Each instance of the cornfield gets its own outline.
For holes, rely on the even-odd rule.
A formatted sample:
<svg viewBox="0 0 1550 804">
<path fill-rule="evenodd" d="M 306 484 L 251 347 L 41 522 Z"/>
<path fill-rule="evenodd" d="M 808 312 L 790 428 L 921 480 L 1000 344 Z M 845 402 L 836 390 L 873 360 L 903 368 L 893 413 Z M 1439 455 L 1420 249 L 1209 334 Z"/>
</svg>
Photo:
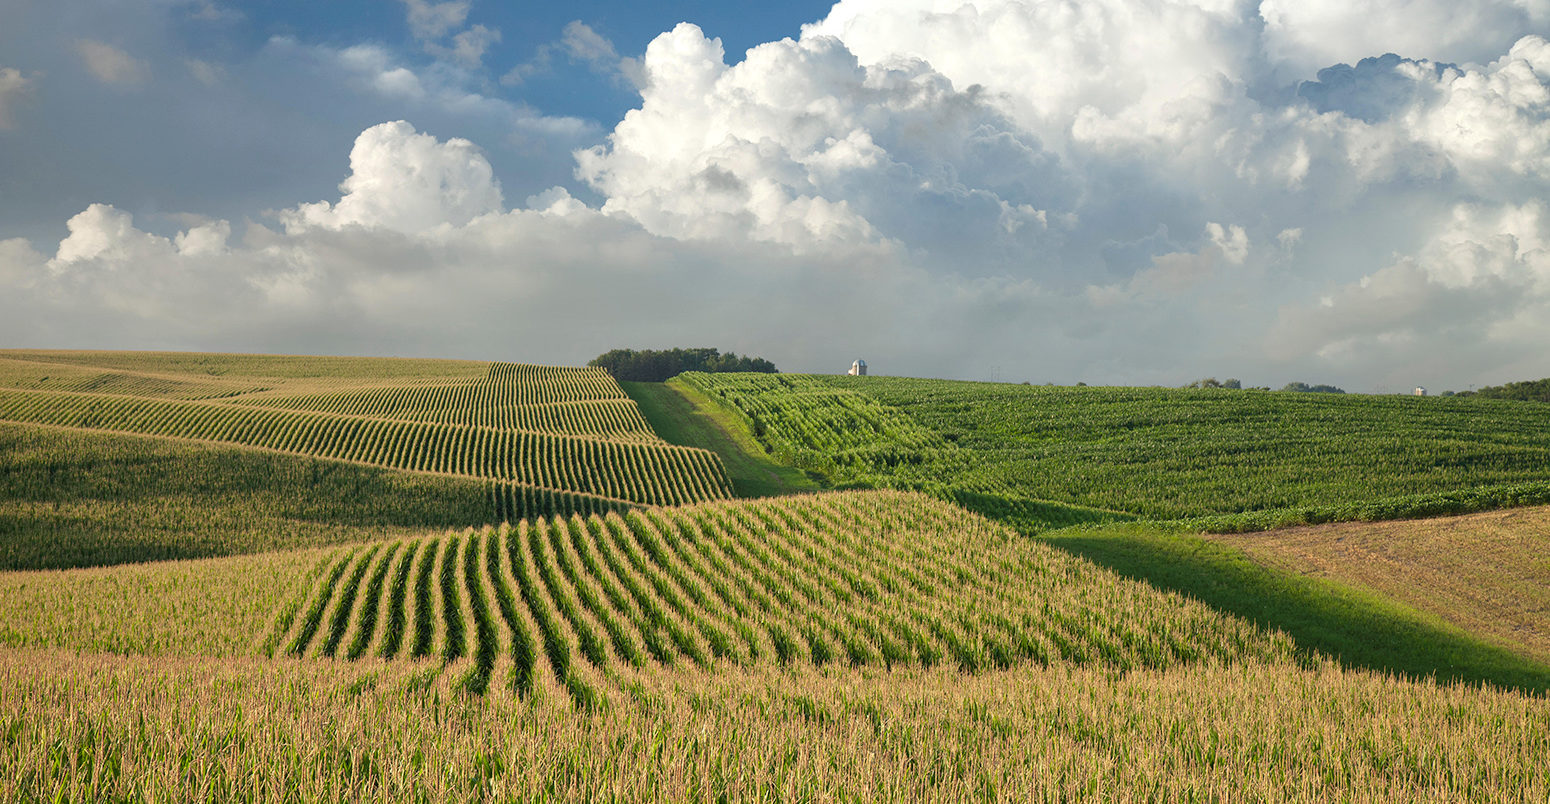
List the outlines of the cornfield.
<svg viewBox="0 0 1550 804">
<path fill-rule="evenodd" d="M 602 371 L 490 363 L 475 377 L 405 376 L 394 360 L 349 360 L 359 371 L 380 364 L 384 376 L 266 377 L 246 375 L 217 381 L 191 374 L 148 373 L 198 365 L 197 356 L 152 356 L 5 352 L 1 365 L 0 421 L 159 436 L 235 445 L 408 471 L 451 475 L 498 483 L 491 496 L 505 519 L 549 513 L 591 512 L 632 505 L 672 505 L 729 497 L 731 489 L 718 458 L 708 451 L 672 446 L 658 439 L 614 381 Z M 208 356 L 214 366 L 302 375 L 309 360 L 331 367 L 337 360 Z M 135 374 L 112 366 L 127 363 L 147 373 Z M 110 366 L 84 367 L 85 360 L 97 360 Z M 446 370 L 467 371 L 461 363 Z"/>
<path fill-rule="evenodd" d="M 1105 666 L 1032 666 L 967 675 L 954 669 L 748 668 L 626 671 L 623 691 L 589 712 L 577 713 L 565 692 L 521 696 L 497 687 L 481 698 L 461 693 L 455 680 L 420 663 L 95 656 L 0 649 L 0 799 L 11 801 L 682 801 L 1062 802 L 1067 801 L 1538 802 L 1550 797 L 1550 707 L 1543 698 L 1462 685 L 1443 686 L 1339 669 L 1256 662 L 1117 674 Z"/>
<path fill-rule="evenodd" d="M 1146 389 L 1049 389 L 773 375 L 692 375 L 682 379 L 741 413 L 772 455 L 841 483 L 885 488 L 733 502 L 716 456 L 662 443 L 614 381 L 594 370 L 449 361 L 136 353 L 0 351 L 0 567 L 113 566 L 0 572 L 0 801 L 608 800 L 613 801 L 1546 801 L 1550 792 L 1550 699 L 1540 694 L 1351 671 L 1272 630 L 1117 574 L 1008 528 L 1215 514 L 1281 516 L 1266 505 L 1372 505 L 1376 495 L 1482 493 L 1474 483 L 1513 483 L 1512 499 L 1534 499 L 1550 447 L 1538 414 L 1471 403 L 1303 399 L 1285 395 Z"/>
<path fill-rule="evenodd" d="M 922 490 L 1031 530 L 1131 517 L 1162 519 L 1230 515 L 1270 521 L 1304 521 L 1381 516 L 1385 505 L 1398 515 L 1470 509 L 1468 500 L 1435 500 L 1432 496 L 1459 493 L 1550 501 L 1550 406 L 1488 400 L 1150 388 L 1050 387 L 897 378 L 738 374 L 686 374 L 678 378 L 745 417 L 755 435 L 778 460 L 828 476 L 835 483 Z"/>
<path fill-rule="evenodd" d="M 312 551 L 189 562 L 0 576 L 6 607 L 0 644 L 137 652 L 255 653 L 263 656 L 432 660 L 453 669 L 467 689 L 482 692 L 494 684 L 524 695 L 541 685 L 566 690 L 583 709 L 617 689 L 624 668 L 809 667 L 952 667 L 967 673 L 1050 664 L 1103 665 L 1119 670 L 1290 658 L 1289 640 L 1108 572 L 922 494 L 883 491 L 841 493 L 536 520 L 434 536 L 370 542 Z M 82 611 L 77 603 L 102 597 L 114 602 L 110 611 Z M 184 632 L 209 634 L 207 650 L 178 636 Z M 257 601 L 264 601 L 271 616 L 259 625 Z"/>
</svg>

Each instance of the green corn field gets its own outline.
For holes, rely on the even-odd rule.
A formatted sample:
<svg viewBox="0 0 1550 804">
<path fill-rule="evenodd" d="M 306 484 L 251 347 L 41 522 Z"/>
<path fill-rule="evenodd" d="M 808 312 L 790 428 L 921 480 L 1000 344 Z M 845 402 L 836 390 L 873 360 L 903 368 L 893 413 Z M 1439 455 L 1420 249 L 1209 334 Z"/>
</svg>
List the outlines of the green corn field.
<svg viewBox="0 0 1550 804">
<path fill-rule="evenodd" d="M 0 793 L 3 801 L 1399 801 L 1541 801 L 1550 795 L 1550 709 L 1536 665 L 1522 664 L 1523 689 L 1352 669 L 1277 630 L 1099 566 L 1029 532 L 1073 525 L 1079 540 L 1135 528 L 1186 530 L 1125 520 L 1216 517 L 1224 528 L 1308 515 L 1295 506 L 1394 514 L 1440 505 L 1537 501 L 1549 442 L 1536 416 L 1478 401 L 1330 400 L 1246 392 L 1034 388 L 776 375 L 686 375 L 679 379 L 739 416 L 768 455 L 848 490 L 735 501 L 717 454 L 664 443 L 618 384 L 598 370 L 452 361 L 151 353 L 4 351 L 0 357 Z"/>
<path fill-rule="evenodd" d="M 5 622 L 0 644 L 126 652 L 437 660 L 450 667 L 469 660 L 468 683 L 479 690 L 498 682 L 522 692 L 545 678 L 586 698 L 622 668 L 739 666 L 954 667 L 970 673 L 1029 665 L 1102 664 L 1125 670 L 1207 662 L 1288 659 L 1294 652 L 1285 638 L 1124 579 L 945 503 L 917 494 L 879 490 L 521 521 L 516 524 L 300 552 L 2 576 Z M 117 615 L 80 611 L 75 601 L 106 596 L 122 601 Z M 212 615 L 237 586 L 250 589 L 231 598 L 242 610 Z M 185 621 L 166 612 L 193 600 Z M 207 633 L 208 646 L 186 634 Z"/>
<path fill-rule="evenodd" d="M 357 526 L 443 527 L 455 524 L 493 524 L 535 516 L 597 513 L 643 505 L 676 505 L 729 497 L 732 489 L 718 457 L 710 451 L 670 445 L 658 438 L 615 382 L 601 370 L 445 361 L 90 352 L 32 352 L 0 350 L 0 439 L 10 446 L 0 458 L 0 513 L 15 521 L 16 540 L 0 545 L 0 567 L 57 567 L 218 554 L 367 537 Z M 124 528 L 101 509 L 123 503 L 150 522 Z M 235 518 L 250 523 L 236 529 L 215 523 Z M 245 455 L 217 452 L 217 446 L 244 450 Z M 115 436 L 152 436 L 140 441 Z"/>
<path fill-rule="evenodd" d="M 1283 522 L 1382 517 L 1457 512 L 1498 505 L 1550 501 L 1550 407 L 1490 400 L 1311 394 L 1200 389 L 1050 387 L 879 377 L 736 374 L 685 374 L 676 379 L 739 413 L 775 459 L 824 475 L 834 484 L 922 490 L 1031 530 L 1139 517 L 1164 520 L 1212 516 Z"/>
</svg>

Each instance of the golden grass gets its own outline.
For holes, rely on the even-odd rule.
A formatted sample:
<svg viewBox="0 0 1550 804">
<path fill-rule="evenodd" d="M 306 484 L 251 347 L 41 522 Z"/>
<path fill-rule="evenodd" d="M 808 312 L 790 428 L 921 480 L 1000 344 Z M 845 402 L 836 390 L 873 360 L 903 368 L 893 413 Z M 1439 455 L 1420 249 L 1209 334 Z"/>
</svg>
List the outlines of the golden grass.
<svg viewBox="0 0 1550 804">
<path fill-rule="evenodd" d="M 560 692 L 544 685 L 524 699 L 498 689 L 481 698 L 458 692 L 453 675 L 424 664 L 86 656 L 62 652 L 0 650 L 0 800 L 271 801 L 1186 801 L 1545 801 L 1550 792 L 1550 701 L 1491 689 L 1404 681 L 1365 672 L 1259 663 L 1115 674 L 1102 668 L 1027 668 L 968 677 L 948 670 L 624 670 L 607 707 L 577 715 Z"/>
<path fill-rule="evenodd" d="M 282 608 L 299 593 L 331 551 L 315 549 L 255 555 L 81 569 L 0 572 L 0 645 L 16 647 L 56 647 L 87 651 L 164 655 L 195 654 L 222 656 L 249 653 Z"/>
<path fill-rule="evenodd" d="M 1262 533 L 1210 537 L 1245 550 L 1256 559 L 1281 568 L 1326 578 L 1394 598 L 1490 641 L 1542 661 L 1550 661 L 1550 507 L 1499 511 L 1433 519 L 1371 523 L 1349 523 L 1281 529 Z"/>
</svg>

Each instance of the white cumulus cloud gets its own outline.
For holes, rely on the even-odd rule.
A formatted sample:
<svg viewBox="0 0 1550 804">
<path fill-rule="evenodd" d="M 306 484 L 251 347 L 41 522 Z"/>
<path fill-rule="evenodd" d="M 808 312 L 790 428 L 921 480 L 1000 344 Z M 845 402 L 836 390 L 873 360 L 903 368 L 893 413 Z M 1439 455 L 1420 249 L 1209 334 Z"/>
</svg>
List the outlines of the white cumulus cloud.
<svg viewBox="0 0 1550 804">
<path fill-rule="evenodd" d="M 490 96 L 467 77 L 497 32 L 469 24 L 467 2 L 408 1 L 410 25 L 439 62 L 417 66 L 381 44 L 334 50 L 274 39 L 265 57 L 341 75 L 355 95 L 405 110 L 360 119 L 338 141 L 339 196 L 320 187 L 268 205 L 285 207 L 257 224 L 227 210 L 215 218 L 128 217 L 127 206 L 92 205 L 70 220 L 62 242 L 0 241 L 0 340 L 35 345 L 131 345 L 451 355 L 580 362 L 609 347 L 705 343 L 768 356 L 788 370 L 839 370 L 863 353 L 880 373 L 1067 381 L 1177 384 L 1200 376 L 1239 376 L 1251 385 L 1325 381 L 1352 389 L 1450 387 L 1550 375 L 1550 262 L 1550 58 L 1544 2 L 1304 4 L 1242 0 L 844 0 L 797 38 L 765 43 L 730 64 L 719 40 L 688 23 L 656 37 L 637 62 L 579 21 L 510 76 L 513 82 L 559 58 L 630 78 L 641 99 L 608 133 Z M 574 173 L 529 174 L 482 151 L 533 137 L 574 147 Z M 359 130 L 345 168 L 342 144 Z M 497 121 L 474 131 L 453 121 Z"/>
<path fill-rule="evenodd" d="M 629 215 L 654 233 L 683 238 L 751 237 L 805 251 L 845 244 L 893 242 L 912 247 L 954 239 L 964 250 L 957 257 L 995 259 L 997 250 L 1040 239 L 1048 226 L 1044 205 L 1070 191 L 1056 164 L 1038 143 L 973 93 L 961 92 L 918 60 L 863 67 L 838 39 L 821 37 L 767 43 L 751 50 L 743 63 L 727 66 L 720 41 L 685 23 L 652 41 L 643 60 L 642 104 L 618 125 L 606 145 L 577 153 L 578 175 L 606 198 L 605 211 Z"/>
<path fill-rule="evenodd" d="M 473 143 L 457 137 L 442 143 L 431 135 L 418 133 L 405 120 L 377 125 L 361 133 L 350 152 L 351 175 L 339 185 L 343 196 L 333 205 L 326 201 L 304 204 L 280 215 L 287 229 L 297 230 L 312 227 L 337 229 L 347 226 L 378 227 L 411 234 L 448 226 L 462 226 L 474 218 L 502 210 L 502 191 L 487 160 Z"/>
<path fill-rule="evenodd" d="M 96 79 L 105 84 L 132 86 L 144 83 L 150 77 L 150 68 L 145 61 L 132 56 L 120 48 L 97 40 L 83 39 L 76 42 L 76 49 L 87 69 Z"/>
<path fill-rule="evenodd" d="M 6 129 L 14 127 L 14 105 L 29 92 L 32 79 L 22 74 L 18 69 L 10 67 L 0 68 L 0 129 Z"/>
<path fill-rule="evenodd" d="M 1407 56 L 1447 62 L 1489 62 L 1528 31 L 1550 29 L 1550 4 L 1540 0 L 1478 0 L 1462 3 L 1445 0 L 1368 0 L 1358 3 L 1335 0 L 1266 0 L 1258 5 L 1265 22 L 1266 49 L 1272 57 L 1304 71 L 1391 52 Z"/>
</svg>

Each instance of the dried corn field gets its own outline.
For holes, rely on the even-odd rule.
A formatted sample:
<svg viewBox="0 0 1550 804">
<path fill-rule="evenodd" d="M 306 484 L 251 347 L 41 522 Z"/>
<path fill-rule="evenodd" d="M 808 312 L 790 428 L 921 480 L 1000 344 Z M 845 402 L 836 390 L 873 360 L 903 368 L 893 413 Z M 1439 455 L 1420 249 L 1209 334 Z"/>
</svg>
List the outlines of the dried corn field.
<svg viewBox="0 0 1550 804">
<path fill-rule="evenodd" d="M 9 800 L 534 800 L 1072 800 L 1541 800 L 1550 782 L 1540 757 L 1550 746 L 1550 706 L 1545 697 L 1351 672 L 1297 651 L 1285 637 L 1118 576 L 925 495 L 880 490 L 560 518 L 306 551 L 97 569 L 0 574 L 0 728 L 0 795 Z"/>
<path fill-rule="evenodd" d="M 1550 710 L 1543 699 L 1497 690 L 1399 680 L 1370 673 L 1256 662 L 1117 674 L 1105 666 L 1031 666 L 968 675 L 951 668 L 698 668 L 625 670 L 622 691 L 591 712 L 576 713 L 566 692 L 543 686 L 525 697 L 500 688 L 471 697 L 435 665 L 409 662 L 124 657 L 0 649 L 0 798 L 12 801 L 841 801 L 1209 801 L 1534 802 L 1550 797 Z"/>
</svg>

